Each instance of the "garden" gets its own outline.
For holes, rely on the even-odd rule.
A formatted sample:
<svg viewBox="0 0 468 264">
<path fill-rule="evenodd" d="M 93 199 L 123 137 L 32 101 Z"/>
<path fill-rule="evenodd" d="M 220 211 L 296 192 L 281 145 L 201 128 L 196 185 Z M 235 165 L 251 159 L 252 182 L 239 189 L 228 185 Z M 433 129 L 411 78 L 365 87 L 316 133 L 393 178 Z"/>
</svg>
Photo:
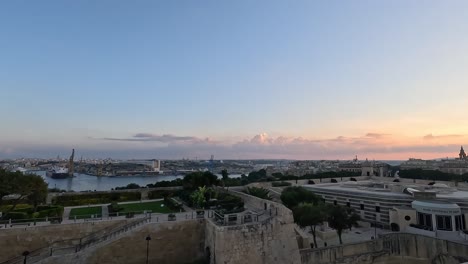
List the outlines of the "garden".
<svg viewBox="0 0 468 264">
<path fill-rule="evenodd" d="M 71 209 L 69 217 L 69 219 L 82 219 L 96 217 L 101 217 L 102 213 L 102 206 L 94 206 L 96 207 L 91 207 L 75 208 Z"/>
<path fill-rule="evenodd" d="M 33 219 L 36 221 L 44 221 L 50 218 L 61 218 L 63 213 L 64 208 L 61 206 L 45 206 L 39 205 L 35 209 L 33 205 L 27 204 L 17 204 L 16 206 L 12 205 L 8 205 L 0 206 L 0 212 L 5 212 L 2 218 L 6 220 L 8 219 L 16 220 L 27 220 L 29 221 Z M 19 222 L 21 221 L 14 221 Z"/>
</svg>

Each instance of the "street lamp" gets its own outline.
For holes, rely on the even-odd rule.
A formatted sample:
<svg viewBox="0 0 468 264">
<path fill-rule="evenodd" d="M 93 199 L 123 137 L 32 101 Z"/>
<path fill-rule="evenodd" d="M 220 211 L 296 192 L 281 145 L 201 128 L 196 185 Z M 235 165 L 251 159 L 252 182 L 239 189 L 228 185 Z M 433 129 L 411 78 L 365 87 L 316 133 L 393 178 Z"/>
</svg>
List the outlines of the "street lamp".
<svg viewBox="0 0 468 264">
<path fill-rule="evenodd" d="M 24 256 L 24 260 L 23 263 L 26 264 L 27 262 L 27 256 L 31 253 L 29 251 L 25 251 L 21 254 Z"/>
<path fill-rule="evenodd" d="M 146 238 L 147 244 L 146 259 L 146 264 L 150 263 L 148 262 L 149 260 L 149 243 L 151 239 L 150 235 L 149 234 Z"/>
</svg>

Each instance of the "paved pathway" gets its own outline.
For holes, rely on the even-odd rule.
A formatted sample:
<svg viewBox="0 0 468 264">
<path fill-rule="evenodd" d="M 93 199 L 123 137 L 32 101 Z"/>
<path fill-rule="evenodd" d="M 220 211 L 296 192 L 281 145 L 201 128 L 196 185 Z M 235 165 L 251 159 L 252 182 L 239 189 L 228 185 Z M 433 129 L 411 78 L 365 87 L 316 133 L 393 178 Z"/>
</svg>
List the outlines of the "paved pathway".
<svg viewBox="0 0 468 264">
<path fill-rule="evenodd" d="M 71 212 L 72 207 L 65 207 L 64 210 L 62 217 L 63 219 L 67 219 L 68 221 L 70 214 L 70 210 Z"/>
<path fill-rule="evenodd" d="M 108 206 L 106 205 L 102 205 L 102 210 L 101 215 L 102 213 L 102 218 L 106 218 L 109 217 L 109 213 Z"/>
</svg>

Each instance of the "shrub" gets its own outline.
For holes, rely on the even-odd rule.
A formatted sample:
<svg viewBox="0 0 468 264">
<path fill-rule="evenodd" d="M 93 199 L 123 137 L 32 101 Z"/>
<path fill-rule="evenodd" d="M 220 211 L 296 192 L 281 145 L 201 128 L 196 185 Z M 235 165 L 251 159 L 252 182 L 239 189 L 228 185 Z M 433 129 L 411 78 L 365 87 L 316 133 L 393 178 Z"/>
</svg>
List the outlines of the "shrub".
<svg viewBox="0 0 468 264">
<path fill-rule="evenodd" d="M 282 181 L 280 182 L 272 182 L 272 186 L 275 187 L 287 186 L 291 186 L 291 183 Z"/>
<path fill-rule="evenodd" d="M 114 202 L 133 201 L 141 199 L 141 192 L 127 192 L 123 193 L 113 192 L 109 192 L 107 193 L 91 193 L 71 195 L 57 196 L 53 201 L 54 204 L 65 206 L 75 206 L 93 204 L 102 204 Z"/>
<path fill-rule="evenodd" d="M 113 202 L 108 206 L 108 208 L 110 213 L 116 213 L 122 210 L 123 209 L 122 207 L 117 204 L 119 203 Z"/>
<path fill-rule="evenodd" d="M 264 188 L 252 187 L 248 187 L 246 191 L 244 192 L 246 193 L 253 196 L 257 197 L 261 199 L 271 200 L 271 198 L 269 194 L 269 190 L 268 190 Z"/>
<path fill-rule="evenodd" d="M 148 198 L 151 199 L 159 199 L 163 198 L 170 197 L 174 196 L 175 191 L 165 190 L 153 190 L 148 193 Z"/>
<path fill-rule="evenodd" d="M 40 211 L 38 206 L 38 210 L 37 214 L 34 214 L 38 217 L 36 218 L 55 217 L 61 217 L 63 213 L 64 209 L 62 206 L 42 206 Z"/>
<path fill-rule="evenodd" d="M 235 211 L 243 211 L 244 209 L 244 204 L 243 200 L 239 197 L 226 193 L 220 193 L 216 202 L 216 206 L 225 211 L 228 213 Z"/>
<path fill-rule="evenodd" d="M 172 198 L 168 197 L 167 197 L 165 198 L 164 199 L 164 204 L 170 209 L 174 211 L 180 211 L 182 208 L 182 204 L 178 202 Z"/>
<path fill-rule="evenodd" d="M 10 212 L 8 213 L 2 218 L 7 219 L 18 220 L 23 219 L 27 219 L 28 217 L 28 215 L 26 213 L 22 212 Z"/>
</svg>

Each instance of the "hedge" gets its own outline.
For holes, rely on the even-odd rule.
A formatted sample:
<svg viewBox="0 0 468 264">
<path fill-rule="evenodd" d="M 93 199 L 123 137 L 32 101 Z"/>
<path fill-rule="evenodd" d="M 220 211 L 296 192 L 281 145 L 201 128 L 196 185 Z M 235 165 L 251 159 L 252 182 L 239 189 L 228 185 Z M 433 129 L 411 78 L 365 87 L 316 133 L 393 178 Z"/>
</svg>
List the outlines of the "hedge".
<svg viewBox="0 0 468 264">
<path fill-rule="evenodd" d="M 95 193 L 76 195 L 71 195 L 57 196 L 53 199 L 53 203 L 58 205 L 67 206 L 75 206 L 93 204 L 104 204 L 113 202 L 134 201 L 141 200 L 141 192 L 113 192 L 111 193 Z"/>
</svg>

